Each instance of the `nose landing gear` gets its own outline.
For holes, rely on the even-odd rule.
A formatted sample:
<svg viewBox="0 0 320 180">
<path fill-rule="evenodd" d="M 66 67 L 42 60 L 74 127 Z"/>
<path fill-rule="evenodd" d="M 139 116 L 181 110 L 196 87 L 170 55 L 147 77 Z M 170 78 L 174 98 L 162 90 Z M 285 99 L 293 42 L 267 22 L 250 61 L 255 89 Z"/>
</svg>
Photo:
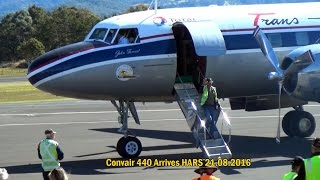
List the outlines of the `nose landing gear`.
<svg viewBox="0 0 320 180">
<path fill-rule="evenodd" d="M 126 101 L 126 102 L 119 100 L 119 106 L 117 105 L 115 101 L 111 101 L 114 106 L 116 107 L 119 114 L 120 115 L 118 119 L 119 123 L 123 125 L 122 126 L 119 130 L 119 132 L 123 133 L 124 135 L 117 143 L 116 149 L 119 155 L 124 158 L 135 158 L 139 156 L 142 150 L 142 145 L 139 139 L 135 137 L 135 135 L 129 130 L 128 125 L 128 114 L 129 108 L 134 119 L 137 124 L 140 124 L 140 122 L 134 105 L 133 102 Z"/>
</svg>

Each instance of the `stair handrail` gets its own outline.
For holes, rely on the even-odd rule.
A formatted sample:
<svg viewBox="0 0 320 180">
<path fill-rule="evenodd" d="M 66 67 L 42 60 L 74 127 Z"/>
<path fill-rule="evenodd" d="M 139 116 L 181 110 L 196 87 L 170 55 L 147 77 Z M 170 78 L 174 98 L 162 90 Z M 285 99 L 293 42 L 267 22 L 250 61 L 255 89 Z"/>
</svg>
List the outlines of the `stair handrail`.
<svg viewBox="0 0 320 180">
<path fill-rule="evenodd" d="M 195 114 L 197 118 L 197 119 L 202 127 L 203 127 L 204 136 L 205 144 L 206 146 L 206 142 L 207 136 L 206 138 L 207 134 L 206 136 L 207 133 L 205 132 L 209 132 L 209 131 L 205 125 L 203 125 L 203 121 L 195 108 L 193 106 L 193 111 Z M 191 98 L 191 97 L 185 86 L 185 84 L 182 80 L 178 72 L 177 71 L 177 75 L 179 79 L 179 80 L 183 85 L 188 97 L 188 101 L 189 99 L 191 104 L 194 101 Z M 199 136 L 199 134 L 198 130 L 196 131 L 198 136 Z M 210 133 L 209 135 L 211 136 Z"/>
<path fill-rule="evenodd" d="M 231 123 L 228 117 L 224 111 L 222 107 L 223 106 L 219 106 L 220 110 L 221 113 L 222 111 L 223 122 L 222 120 L 221 129 L 221 137 L 223 134 L 224 120 L 227 124 L 227 127 L 229 127 L 228 129 L 229 131 L 228 140 L 227 144 L 228 146 L 231 141 Z"/>
</svg>

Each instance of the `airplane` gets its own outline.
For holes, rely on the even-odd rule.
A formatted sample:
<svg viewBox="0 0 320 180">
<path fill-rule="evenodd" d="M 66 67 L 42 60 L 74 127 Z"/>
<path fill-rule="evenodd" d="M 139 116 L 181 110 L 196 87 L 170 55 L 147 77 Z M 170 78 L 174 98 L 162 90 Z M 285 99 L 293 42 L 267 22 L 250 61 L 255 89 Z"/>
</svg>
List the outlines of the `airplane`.
<svg viewBox="0 0 320 180">
<path fill-rule="evenodd" d="M 316 125 L 313 115 L 303 110 L 303 106 L 309 102 L 319 102 L 320 96 L 320 47 L 317 43 L 320 37 L 320 3 L 287 3 L 279 4 L 193 7 L 183 8 L 158 9 L 156 4 L 154 9 L 115 16 L 104 20 L 96 24 L 88 34 L 83 41 L 55 49 L 37 58 L 29 65 L 27 77 L 30 83 L 40 90 L 59 96 L 82 99 L 111 101 L 119 113 L 120 132 L 125 135 L 117 142 L 117 151 L 124 158 L 138 157 L 143 149 L 141 143 L 128 128 L 128 122 L 129 110 L 136 124 L 141 124 L 134 103 L 139 102 L 162 102 L 169 103 L 177 101 L 196 140 L 196 145 L 202 149 L 208 156 L 217 154 L 209 153 L 217 144 L 209 146 L 209 140 L 215 141 L 215 134 L 208 134 L 209 139 L 198 138 L 206 135 L 206 130 L 201 134 L 199 129 L 208 127 L 202 123 L 205 118 L 198 103 L 204 77 L 212 77 L 219 99 L 228 98 L 232 110 L 257 111 L 275 109 L 279 109 L 279 118 L 276 139 L 280 143 L 280 125 L 287 136 L 308 137 L 314 133 Z M 294 109 L 286 114 L 280 124 L 280 109 L 290 107 Z M 224 154 L 232 155 L 226 144 Z"/>
</svg>

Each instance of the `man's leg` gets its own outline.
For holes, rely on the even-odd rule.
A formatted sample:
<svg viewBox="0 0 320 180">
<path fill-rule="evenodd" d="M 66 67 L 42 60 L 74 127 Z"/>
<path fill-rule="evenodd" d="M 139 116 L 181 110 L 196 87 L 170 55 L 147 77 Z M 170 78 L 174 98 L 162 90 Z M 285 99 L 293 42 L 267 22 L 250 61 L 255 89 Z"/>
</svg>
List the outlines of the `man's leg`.
<svg viewBox="0 0 320 180">
<path fill-rule="evenodd" d="M 216 125 L 218 116 L 217 118 L 217 112 L 215 108 L 215 106 L 210 106 L 209 111 L 211 120 L 212 120 L 209 129 L 210 127 L 210 134 L 213 135 L 214 131 L 217 130 Z"/>
<path fill-rule="evenodd" d="M 212 106 L 209 108 L 209 112 L 213 123 L 216 124 L 217 120 L 216 114 L 216 110 L 214 106 Z"/>
<path fill-rule="evenodd" d="M 44 171 L 43 173 L 42 171 L 43 177 L 44 180 L 49 180 L 49 176 L 47 175 L 51 172 L 49 171 Z"/>
<path fill-rule="evenodd" d="M 210 107 L 208 106 L 204 106 L 204 111 L 207 119 L 206 120 L 206 127 L 211 127 L 209 125 L 211 124 L 212 120 L 210 113 Z"/>
</svg>

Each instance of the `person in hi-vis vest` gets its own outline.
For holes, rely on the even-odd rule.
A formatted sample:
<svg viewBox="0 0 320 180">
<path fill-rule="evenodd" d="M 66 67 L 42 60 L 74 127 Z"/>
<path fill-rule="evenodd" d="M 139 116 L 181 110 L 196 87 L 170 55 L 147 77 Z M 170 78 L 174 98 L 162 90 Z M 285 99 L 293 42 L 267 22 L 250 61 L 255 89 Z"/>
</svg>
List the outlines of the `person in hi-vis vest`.
<svg viewBox="0 0 320 180">
<path fill-rule="evenodd" d="M 220 106 L 218 102 L 217 93 L 216 89 L 213 85 L 213 82 L 211 78 L 205 78 L 203 84 L 203 93 L 201 99 L 201 105 L 203 108 L 206 115 L 207 120 L 206 125 L 210 130 L 210 134 L 212 134 L 214 130 L 214 127 L 217 122 L 219 115 L 220 111 L 219 110 Z"/>
<path fill-rule="evenodd" d="M 300 168 L 304 162 L 304 159 L 302 157 L 298 156 L 296 157 L 295 157 L 291 163 L 292 165 L 291 169 L 292 169 L 291 171 L 287 173 L 283 176 L 283 180 L 296 180 L 297 176 L 298 178 L 298 173 L 300 169 Z"/>
<path fill-rule="evenodd" d="M 42 161 L 43 175 L 43 179 L 45 180 L 49 180 L 48 174 L 55 169 L 60 167 L 59 159 L 60 160 L 62 160 L 64 158 L 64 154 L 61 149 L 58 143 L 59 142 L 54 141 L 56 132 L 51 129 L 47 129 L 49 130 L 45 130 L 45 132 L 46 138 L 39 143 L 38 148 L 38 156 Z"/>
<path fill-rule="evenodd" d="M 210 167 L 206 166 L 202 166 L 200 167 L 194 171 L 196 173 L 200 175 L 200 177 L 191 179 L 194 180 L 220 180 L 220 178 L 218 178 L 214 176 L 213 177 L 213 173 L 217 171 L 218 169 L 217 167 L 213 166 Z"/>
<path fill-rule="evenodd" d="M 312 153 L 310 157 L 306 159 L 304 159 L 304 163 L 302 165 L 298 174 L 298 178 L 296 179 L 311 180 L 320 180 L 320 138 L 315 138 L 312 142 L 311 149 L 311 153 Z"/>
</svg>

